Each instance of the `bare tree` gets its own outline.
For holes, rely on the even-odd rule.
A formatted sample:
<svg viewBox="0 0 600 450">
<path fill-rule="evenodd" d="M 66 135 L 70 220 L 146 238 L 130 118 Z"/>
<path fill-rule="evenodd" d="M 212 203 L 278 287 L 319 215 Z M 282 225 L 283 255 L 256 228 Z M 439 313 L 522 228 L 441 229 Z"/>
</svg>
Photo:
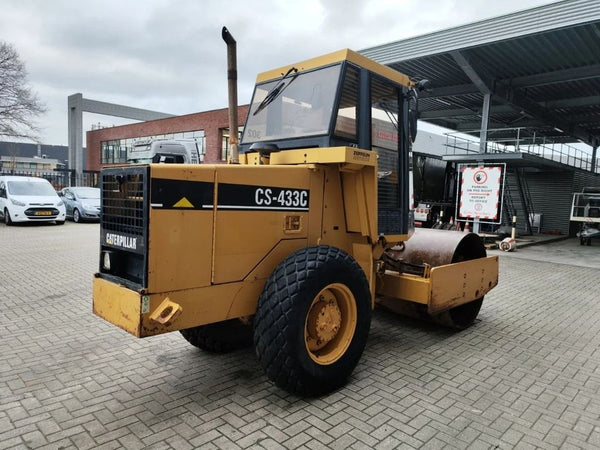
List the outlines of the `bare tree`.
<svg viewBox="0 0 600 450">
<path fill-rule="evenodd" d="M 23 63 L 13 46 L 4 42 L 0 42 L 0 137 L 10 137 L 37 140 L 38 129 L 34 121 L 35 117 L 45 112 L 46 108 L 26 84 L 27 74 Z"/>
</svg>

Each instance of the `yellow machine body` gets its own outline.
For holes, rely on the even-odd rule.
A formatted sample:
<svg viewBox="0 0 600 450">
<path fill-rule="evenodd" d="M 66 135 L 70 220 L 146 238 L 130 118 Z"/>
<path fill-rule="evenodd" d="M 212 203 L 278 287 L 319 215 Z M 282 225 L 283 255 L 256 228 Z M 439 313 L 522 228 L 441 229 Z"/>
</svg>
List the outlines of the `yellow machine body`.
<svg viewBox="0 0 600 450">
<path fill-rule="evenodd" d="M 376 153 L 345 147 L 290 151 L 271 156 L 271 165 L 255 164 L 257 156 L 245 158 L 241 165 L 192 165 L 154 164 L 149 166 L 150 184 L 169 179 L 171 190 L 178 181 L 188 189 L 194 189 L 194 183 L 205 183 L 214 186 L 212 205 L 194 204 L 182 189 L 180 195 L 170 196 L 171 204 L 150 205 L 148 224 L 148 283 L 140 290 L 99 277 L 94 278 L 94 313 L 136 336 L 141 337 L 252 315 L 266 280 L 280 261 L 297 249 L 311 245 L 331 245 L 346 251 L 360 264 L 368 279 L 374 303 L 376 295 L 427 305 L 429 313 L 436 314 L 481 297 L 497 284 L 497 256 L 431 268 L 423 277 L 390 271 L 377 273 L 377 256 L 393 243 L 407 240 L 408 236 L 378 236 L 376 220 Z M 293 208 L 306 200 L 305 209 L 279 211 L 244 209 L 242 205 L 218 205 L 220 186 L 236 186 L 263 203 L 276 201 L 268 186 L 283 186 L 283 200 Z"/>
<path fill-rule="evenodd" d="M 150 206 L 148 225 L 148 284 L 142 289 L 135 290 L 99 277 L 94 278 L 94 312 L 114 324 L 137 336 L 141 337 L 254 314 L 257 300 L 267 278 L 278 263 L 295 250 L 310 245 L 328 244 L 338 247 L 353 255 L 368 274 L 374 272 L 370 241 L 376 240 L 376 201 L 372 194 L 376 188 L 376 157 L 372 151 L 365 162 L 365 151 L 354 157 L 356 149 L 342 147 L 333 149 L 311 149 L 298 154 L 300 164 L 286 164 L 275 167 L 264 165 L 194 165 L 154 164 L 149 166 L 151 183 L 158 179 L 185 182 L 194 190 L 193 183 L 211 183 L 214 187 L 214 201 L 210 208 L 194 204 L 184 195 L 171 197 L 171 205 Z M 244 209 L 244 205 L 218 205 L 220 186 L 235 187 L 261 202 L 271 204 L 277 200 L 268 186 L 286 186 L 276 194 L 292 208 L 284 211 L 253 209 Z M 166 309 L 172 310 L 175 303 L 179 312 L 170 320 L 158 320 Z M 342 182 L 354 188 L 342 189 Z"/>
</svg>

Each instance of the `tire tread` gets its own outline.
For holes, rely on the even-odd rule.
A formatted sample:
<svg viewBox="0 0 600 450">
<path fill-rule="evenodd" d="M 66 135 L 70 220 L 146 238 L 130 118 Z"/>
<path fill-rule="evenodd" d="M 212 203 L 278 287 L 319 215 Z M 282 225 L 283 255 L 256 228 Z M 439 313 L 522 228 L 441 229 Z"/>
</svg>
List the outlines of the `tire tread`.
<svg viewBox="0 0 600 450">
<path fill-rule="evenodd" d="M 275 270 L 269 278 L 259 299 L 254 325 L 254 341 L 256 354 L 268 377 L 283 389 L 298 395 L 317 395 L 334 390 L 344 382 L 361 357 L 370 324 L 370 293 L 365 275 L 358 263 L 343 250 L 328 246 L 312 246 L 298 251 L 286 258 Z M 342 358 L 348 360 L 341 364 L 343 370 L 335 376 L 324 379 L 314 376 L 299 361 L 299 355 L 304 349 L 297 349 L 293 337 L 303 331 L 305 317 L 298 317 L 296 305 L 307 301 L 303 296 L 307 288 L 311 288 L 311 284 L 335 275 L 337 270 L 348 271 L 343 276 L 355 280 L 354 285 L 358 310 L 357 327 L 351 348 Z M 358 304 L 361 297 L 368 302 L 367 308 Z M 361 341 L 354 344 L 354 340 Z"/>
</svg>

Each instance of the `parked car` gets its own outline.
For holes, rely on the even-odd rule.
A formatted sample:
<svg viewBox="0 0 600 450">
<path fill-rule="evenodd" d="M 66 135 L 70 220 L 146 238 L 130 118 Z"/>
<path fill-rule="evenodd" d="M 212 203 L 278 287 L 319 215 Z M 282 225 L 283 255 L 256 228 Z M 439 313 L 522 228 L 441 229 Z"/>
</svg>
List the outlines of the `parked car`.
<svg viewBox="0 0 600 450">
<path fill-rule="evenodd" d="M 14 222 L 44 222 L 53 221 L 58 225 L 64 224 L 66 217 L 66 212 L 64 204 L 48 180 L 42 178 L 19 176 L 0 176 L 0 212 L 6 225 L 10 225 Z"/>
<path fill-rule="evenodd" d="M 98 221 L 100 218 L 101 203 L 100 205 L 100 189 L 92 187 L 66 187 L 59 191 L 59 195 L 63 200 L 65 204 L 67 218 L 72 218 L 74 222 L 78 223 L 82 221 Z"/>
</svg>

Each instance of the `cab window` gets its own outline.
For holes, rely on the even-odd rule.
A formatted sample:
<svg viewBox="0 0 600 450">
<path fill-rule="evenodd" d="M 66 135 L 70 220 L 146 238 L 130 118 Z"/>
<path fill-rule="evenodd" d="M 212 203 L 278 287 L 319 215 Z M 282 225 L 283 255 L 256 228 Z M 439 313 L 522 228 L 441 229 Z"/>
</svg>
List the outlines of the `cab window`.
<svg viewBox="0 0 600 450">
<path fill-rule="evenodd" d="M 346 71 L 336 118 L 334 134 L 336 136 L 357 144 L 357 119 L 359 83 L 359 72 L 355 67 L 349 66 Z"/>
</svg>

